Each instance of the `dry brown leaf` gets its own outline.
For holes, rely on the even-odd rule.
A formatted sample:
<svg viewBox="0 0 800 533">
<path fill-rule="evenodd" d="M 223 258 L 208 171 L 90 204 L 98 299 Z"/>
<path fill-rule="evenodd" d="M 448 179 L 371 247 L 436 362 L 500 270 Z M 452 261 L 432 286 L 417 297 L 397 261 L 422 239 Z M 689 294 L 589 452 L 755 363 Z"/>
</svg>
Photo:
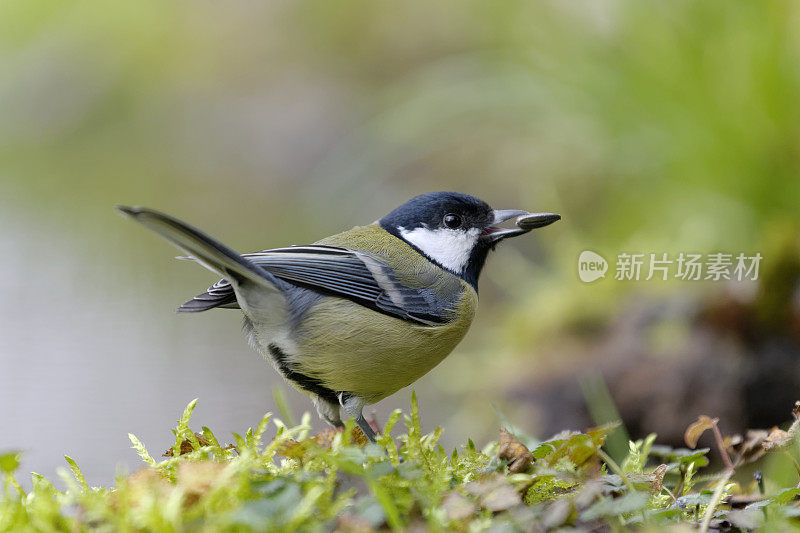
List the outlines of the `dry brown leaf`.
<svg viewBox="0 0 800 533">
<path fill-rule="evenodd" d="M 360 428 L 357 427 L 353 429 L 351 436 L 352 443 L 359 446 L 363 448 L 365 445 L 369 444 L 369 440 L 363 433 Z"/>
<path fill-rule="evenodd" d="M 785 446 L 791 442 L 793 438 L 792 433 L 782 430 L 777 427 L 773 427 L 770 431 L 768 436 L 763 443 L 763 448 L 767 451 L 773 450 Z"/>
<path fill-rule="evenodd" d="M 650 475 L 651 476 L 650 485 L 651 483 L 650 492 L 652 494 L 656 494 L 660 493 L 663 488 L 663 480 L 666 473 L 668 469 L 668 465 L 662 464 L 657 467 L 654 470 Z"/>
<path fill-rule="evenodd" d="M 769 435 L 763 444 L 765 450 L 769 451 L 775 449 L 785 446 L 793 440 L 800 426 L 800 401 L 797 401 L 792 411 L 792 414 L 795 419 L 787 431 L 782 430 L 777 427 L 774 427 L 770 430 Z"/>
<path fill-rule="evenodd" d="M 500 459 L 505 459 L 510 460 L 509 467 L 509 471 L 513 473 L 518 473 L 527 469 L 534 460 L 533 456 L 527 447 L 525 446 L 509 432 L 504 428 L 500 430 L 499 443 L 497 452 Z"/>
<path fill-rule="evenodd" d="M 299 442 L 293 439 L 286 439 L 277 449 L 277 453 L 286 457 L 301 460 L 310 445 L 309 441 Z"/>
<path fill-rule="evenodd" d="M 702 434 L 706 431 L 713 428 L 715 424 L 720 420 L 716 418 L 713 419 L 706 415 L 700 415 L 697 420 L 688 426 L 684 435 L 684 440 L 689 448 L 693 449 L 697 447 L 697 442 Z"/>
<path fill-rule="evenodd" d="M 310 439 L 302 441 L 297 441 L 293 439 L 287 439 L 278 449 L 278 453 L 286 457 L 301 460 L 312 445 L 316 444 L 326 448 L 330 448 L 336 435 L 342 432 L 343 428 L 335 428 L 331 427 L 321 432 Z M 351 442 L 349 443 L 363 447 L 370 442 L 359 428 L 354 428 L 351 434 Z"/>
<path fill-rule="evenodd" d="M 767 430 L 755 429 L 749 429 L 744 436 L 738 434 L 731 436 L 726 436 L 724 440 L 725 448 L 728 453 L 731 457 L 734 464 L 736 466 L 753 462 L 759 459 L 765 452 L 763 444 L 770 434 Z"/>
<path fill-rule="evenodd" d="M 336 428 L 330 427 L 319 433 L 313 439 L 321 446 L 326 448 L 330 448 L 333 444 L 334 438 L 341 430 Z"/>
<path fill-rule="evenodd" d="M 180 447 L 180 455 L 184 455 L 192 452 L 194 449 L 190 440 L 187 438 L 182 441 Z M 210 446 L 212 443 L 205 437 L 203 433 L 194 432 L 194 434 L 198 441 L 201 446 Z M 174 457 L 174 452 L 173 448 L 170 448 L 163 453 L 163 457 Z"/>
</svg>

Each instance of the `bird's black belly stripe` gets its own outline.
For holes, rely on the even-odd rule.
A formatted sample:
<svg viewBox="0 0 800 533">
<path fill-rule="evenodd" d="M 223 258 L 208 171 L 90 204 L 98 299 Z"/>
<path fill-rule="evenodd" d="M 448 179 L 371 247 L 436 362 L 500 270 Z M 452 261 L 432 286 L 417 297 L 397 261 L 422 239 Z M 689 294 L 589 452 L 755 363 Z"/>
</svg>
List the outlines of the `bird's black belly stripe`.
<svg viewBox="0 0 800 533">
<path fill-rule="evenodd" d="M 318 396 L 328 402 L 334 404 L 339 404 L 339 399 L 337 393 L 323 385 L 318 379 L 305 375 L 294 370 L 285 353 L 276 344 L 270 343 L 268 347 L 270 354 L 276 362 L 281 372 L 285 378 L 293 382 L 301 388 Z"/>
</svg>

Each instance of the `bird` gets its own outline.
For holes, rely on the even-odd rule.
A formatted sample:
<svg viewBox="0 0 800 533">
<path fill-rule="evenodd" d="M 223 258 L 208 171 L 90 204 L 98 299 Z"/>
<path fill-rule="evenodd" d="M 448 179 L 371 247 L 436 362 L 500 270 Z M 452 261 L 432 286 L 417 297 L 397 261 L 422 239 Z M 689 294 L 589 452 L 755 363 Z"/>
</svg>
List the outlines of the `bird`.
<svg viewBox="0 0 800 533">
<path fill-rule="evenodd" d="M 373 404 L 418 380 L 442 361 L 464 337 L 474 318 L 478 300 L 478 280 L 489 253 L 504 240 L 550 224 L 562 218 L 554 213 L 532 213 L 522 210 L 496 210 L 472 195 L 454 192 L 431 192 L 412 198 L 375 222 L 330 236 L 309 245 L 296 245 L 240 254 L 200 230 L 172 216 L 144 207 L 116 206 L 122 214 L 160 235 L 186 255 L 178 259 L 195 261 L 222 278 L 176 310 L 181 313 L 193 313 L 216 309 L 240 309 L 244 317 L 243 330 L 251 346 L 261 354 L 290 385 L 309 396 L 321 418 L 332 426 L 341 427 L 351 418 L 370 441 L 375 442 L 376 434 L 363 415 L 364 406 Z M 500 224 L 516 217 L 516 227 L 504 228 Z"/>
</svg>

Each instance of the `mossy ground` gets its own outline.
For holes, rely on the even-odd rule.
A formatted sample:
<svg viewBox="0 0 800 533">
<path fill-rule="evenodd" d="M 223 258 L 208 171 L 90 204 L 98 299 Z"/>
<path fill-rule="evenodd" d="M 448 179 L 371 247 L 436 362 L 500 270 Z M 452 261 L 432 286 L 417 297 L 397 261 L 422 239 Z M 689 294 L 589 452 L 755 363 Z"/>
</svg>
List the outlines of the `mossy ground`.
<svg viewBox="0 0 800 533">
<path fill-rule="evenodd" d="M 233 434 L 233 444 L 223 446 L 207 427 L 196 433 L 188 427 L 195 402 L 190 403 L 174 430 L 175 440 L 170 456 L 158 463 L 133 434 L 130 440 L 146 464 L 133 474 L 120 476 L 113 487 L 89 487 L 76 463 L 69 457 L 61 477 L 68 488 L 62 492 L 41 476 L 33 473 L 31 491 L 22 490 L 16 479 L 17 454 L 0 455 L 4 481 L 0 504 L 0 531 L 356 531 L 395 530 L 470 531 L 613 530 L 636 529 L 650 531 L 699 528 L 703 530 L 792 530 L 798 526 L 797 447 L 792 430 L 749 444 L 772 450 L 779 460 L 774 480 L 762 478 L 760 483 L 736 480 L 735 470 L 709 468 L 709 450 L 672 449 L 655 444 L 655 436 L 629 444 L 628 456 L 616 462 L 602 448 L 613 426 L 563 433 L 545 441 L 503 431 L 499 440 L 479 449 L 470 441 L 450 453 L 438 444 L 441 429 L 423 435 L 417 405 L 413 398 L 409 416 L 397 411 L 391 415 L 377 444 L 366 444 L 360 432 L 352 427 L 311 437 L 307 420 L 291 429 L 269 415 L 242 435 Z M 721 443 L 734 469 L 753 459 L 764 461 L 763 453 L 747 454 L 734 438 Z M 406 429 L 395 438 L 389 435 L 403 416 Z M 271 426 L 278 428 L 273 439 L 263 439 Z M 704 428 L 694 425 L 692 437 Z"/>
</svg>

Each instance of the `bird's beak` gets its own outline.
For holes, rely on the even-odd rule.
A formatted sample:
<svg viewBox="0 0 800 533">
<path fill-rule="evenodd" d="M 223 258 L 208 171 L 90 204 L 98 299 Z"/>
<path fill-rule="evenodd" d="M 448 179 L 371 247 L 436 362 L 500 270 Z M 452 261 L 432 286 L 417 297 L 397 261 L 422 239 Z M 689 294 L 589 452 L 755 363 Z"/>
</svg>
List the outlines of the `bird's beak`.
<svg viewBox="0 0 800 533">
<path fill-rule="evenodd" d="M 483 232 L 483 238 L 494 244 L 503 239 L 524 234 L 534 229 L 546 226 L 561 219 L 561 215 L 550 213 L 530 213 L 526 211 L 518 210 L 493 210 L 494 218 L 492 225 Z M 499 224 L 516 217 L 516 227 L 512 228 L 499 228 Z"/>
</svg>

